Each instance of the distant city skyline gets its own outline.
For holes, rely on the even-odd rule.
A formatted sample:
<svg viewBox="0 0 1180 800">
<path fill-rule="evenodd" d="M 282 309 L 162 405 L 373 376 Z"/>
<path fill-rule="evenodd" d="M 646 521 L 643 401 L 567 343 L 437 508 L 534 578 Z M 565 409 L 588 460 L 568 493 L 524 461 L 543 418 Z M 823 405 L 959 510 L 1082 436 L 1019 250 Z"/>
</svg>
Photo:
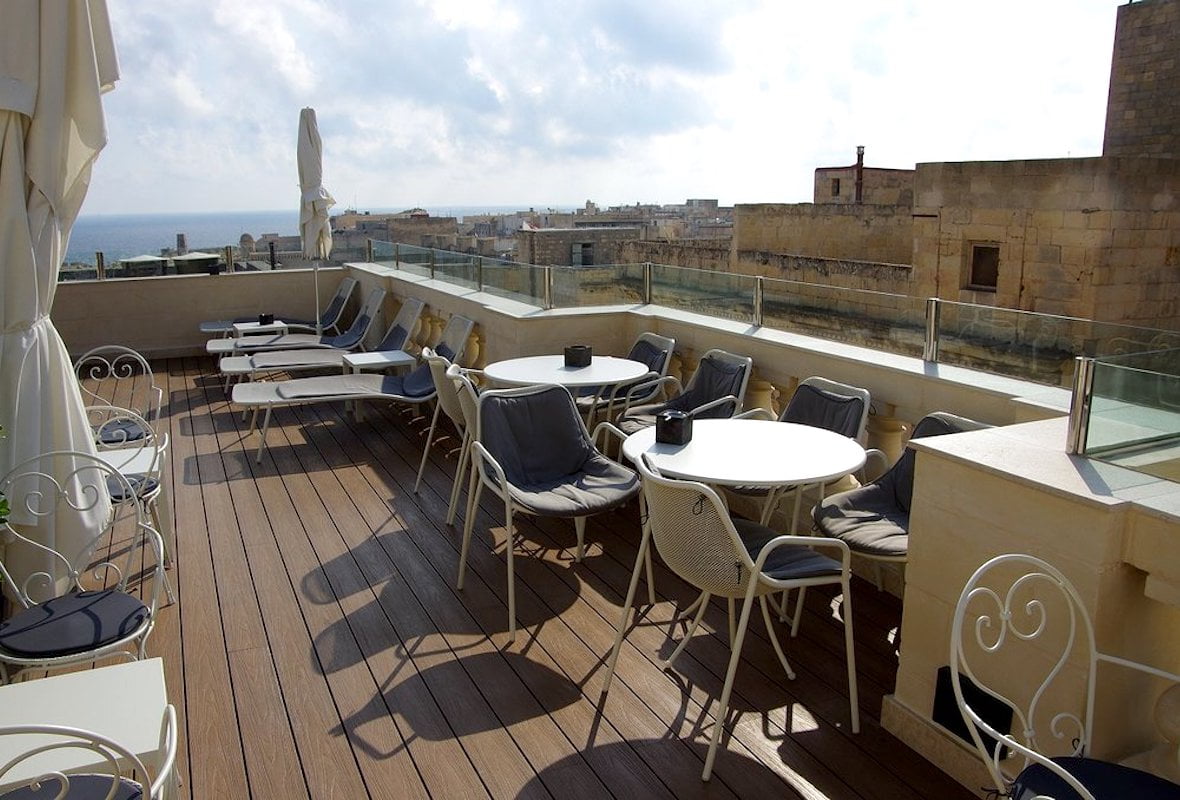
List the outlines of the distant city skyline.
<svg viewBox="0 0 1180 800">
<path fill-rule="evenodd" d="M 814 168 L 851 163 L 860 144 L 871 167 L 911 168 L 918 162 L 1098 156 L 1101 150 L 1116 0 L 1050 0 L 972 5 L 921 0 L 808 4 L 745 0 L 722 4 L 601 0 L 556 4 L 495 0 L 340 0 L 331 4 L 302 0 L 132 2 L 109 0 L 122 78 L 105 100 L 109 142 L 96 165 L 83 214 L 246 211 L 297 208 L 296 131 L 300 107 L 316 107 L 324 148 L 324 181 L 341 209 L 426 206 L 560 206 L 681 203 L 689 197 L 717 198 L 722 204 L 809 201 Z"/>
</svg>

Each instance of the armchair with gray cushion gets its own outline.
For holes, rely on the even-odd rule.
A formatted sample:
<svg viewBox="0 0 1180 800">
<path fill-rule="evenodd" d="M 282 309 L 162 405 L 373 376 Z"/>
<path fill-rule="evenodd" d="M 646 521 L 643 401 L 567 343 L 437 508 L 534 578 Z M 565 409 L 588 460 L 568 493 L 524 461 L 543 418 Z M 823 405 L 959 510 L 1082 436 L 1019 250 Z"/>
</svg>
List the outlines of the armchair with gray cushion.
<svg viewBox="0 0 1180 800">
<path fill-rule="evenodd" d="M 574 519 L 577 537 L 577 561 L 582 559 L 586 517 L 619 507 L 639 494 L 640 484 L 635 473 L 603 455 L 593 444 L 568 390 L 555 384 L 484 392 L 479 396 L 471 454 L 474 467 L 468 501 L 457 586 L 462 590 L 466 560 L 481 492 L 486 486 L 504 500 L 507 532 L 508 607 L 510 641 L 515 638 L 514 550 L 515 542 L 514 513 Z"/>
<path fill-rule="evenodd" d="M 592 421 L 596 412 L 605 409 L 607 419 L 611 418 L 616 405 L 621 405 L 626 398 L 632 404 L 649 403 L 662 396 L 665 384 L 662 379 L 666 377 L 675 346 L 675 339 L 648 332 L 639 334 L 626 358 L 646 364 L 649 372 L 639 380 L 615 386 L 584 387 L 577 392 L 576 401 L 578 408 L 586 414 L 588 425 Z M 644 393 L 633 394 L 631 390 L 641 385 L 647 387 Z"/>
<path fill-rule="evenodd" d="M 669 376 L 633 387 L 626 398 L 626 403 L 617 421 L 617 428 L 626 436 L 655 424 L 656 415 L 665 410 L 677 410 L 688 414 L 694 418 L 728 418 L 740 413 L 752 368 L 752 358 L 735 355 L 719 349 L 711 349 L 704 354 L 697 368 L 683 390 L 665 402 L 632 405 L 632 397 L 649 396 L 653 384 L 668 384 L 679 387 L 679 383 L 676 378 Z"/>
<path fill-rule="evenodd" d="M 912 502 L 915 452 L 908 447 L 895 464 L 872 483 L 828 497 L 815 506 L 812 513 L 815 527 L 822 535 L 837 538 L 847 543 L 854 554 L 884 562 L 904 563 L 908 556 L 908 536 L 910 509 Z M 982 429 L 991 426 L 945 412 L 934 412 L 920 420 L 911 434 L 911 439 Z"/>
</svg>

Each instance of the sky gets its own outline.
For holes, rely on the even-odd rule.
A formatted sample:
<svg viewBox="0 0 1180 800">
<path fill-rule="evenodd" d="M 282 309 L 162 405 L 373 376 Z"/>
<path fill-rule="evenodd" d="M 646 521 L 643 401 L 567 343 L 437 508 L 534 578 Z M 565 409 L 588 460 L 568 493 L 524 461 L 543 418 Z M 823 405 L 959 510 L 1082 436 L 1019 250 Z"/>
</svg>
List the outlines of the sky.
<svg viewBox="0 0 1180 800">
<path fill-rule="evenodd" d="M 109 140 L 96 165 L 82 214 L 272 210 L 298 207 L 296 152 L 299 110 L 315 107 L 324 149 L 324 184 L 342 209 L 478 206 L 560 206 L 680 203 L 691 197 L 738 203 L 811 201 L 814 168 L 854 163 L 856 145 L 865 145 L 867 166 L 912 169 L 917 162 L 1100 156 L 1117 0 L 864 0 L 801 2 L 792 0 L 298 0 L 108 0 L 122 77 L 104 101 Z"/>
</svg>

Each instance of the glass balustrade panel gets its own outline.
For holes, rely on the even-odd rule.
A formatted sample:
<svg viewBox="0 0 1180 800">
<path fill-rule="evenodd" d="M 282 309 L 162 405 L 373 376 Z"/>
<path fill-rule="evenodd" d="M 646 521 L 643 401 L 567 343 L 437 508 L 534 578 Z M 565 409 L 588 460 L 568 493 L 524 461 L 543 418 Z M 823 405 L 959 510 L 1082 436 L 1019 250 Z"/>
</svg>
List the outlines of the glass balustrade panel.
<svg viewBox="0 0 1180 800">
<path fill-rule="evenodd" d="M 1086 455 L 1173 481 L 1180 481 L 1180 347 L 1102 358 L 1095 361 L 1089 424 L 1087 431 Z"/>
<path fill-rule="evenodd" d="M 640 263 L 639 264 L 610 265 L 554 268 L 553 283 L 553 307 L 571 308 L 625 304 L 640 304 L 644 302 L 644 266 Z"/>
<path fill-rule="evenodd" d="M 726 272 L 693 269 L 664 265 L 651 265 L 651 303 L 720 318 L 745 322 L 753 322 L 756 277 Z"/>
</svg>

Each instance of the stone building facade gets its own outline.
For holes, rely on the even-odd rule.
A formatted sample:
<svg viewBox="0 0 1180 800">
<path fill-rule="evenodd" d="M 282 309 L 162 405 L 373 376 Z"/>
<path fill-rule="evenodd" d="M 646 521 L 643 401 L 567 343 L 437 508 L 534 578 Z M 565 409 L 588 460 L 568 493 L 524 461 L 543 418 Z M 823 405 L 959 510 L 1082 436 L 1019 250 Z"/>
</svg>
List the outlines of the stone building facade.
<svg viewBox="0 0 1180 800">
<path fill-rule="evenodd" d="M 623 263 L 620 253 L 623 243 L 643 238 L 643 229 L 634 227 L 602 227 L 598 228 L 551 228 L 536 230 L 520 230 L 517 235 L 517 258 L 521 263 L 558 266 L 585 266 Z"/>
<path fill-rule="evenodd" d="M 745 251 L 781 253 L 814 257 L 907 264 L 912 256 L 912 205 L 840 205 L 803 203 L 799 204 L 741 204 L 734 207 L 733 248 L 736 262 Z"/>
<path fill-rule="evenodd" d="M 865 167 L 859 168 L 862 184 L 861 203 L 868 205 L 908 205 L 913 202 L 914 170 Z M 856 204 L 856 187 L 858 166 L 854 164 L 846 167 L 820 167 L 815 170 L 813 200 L 814 204 Z"/>
<path fill-rule="evenodd" d="M 1180 4 L 1174 0 L 1141 0 L 1118 8 L 1108 99 L 1103 156 L 1127 156 L 1180 157 Z"/>
</svg>

